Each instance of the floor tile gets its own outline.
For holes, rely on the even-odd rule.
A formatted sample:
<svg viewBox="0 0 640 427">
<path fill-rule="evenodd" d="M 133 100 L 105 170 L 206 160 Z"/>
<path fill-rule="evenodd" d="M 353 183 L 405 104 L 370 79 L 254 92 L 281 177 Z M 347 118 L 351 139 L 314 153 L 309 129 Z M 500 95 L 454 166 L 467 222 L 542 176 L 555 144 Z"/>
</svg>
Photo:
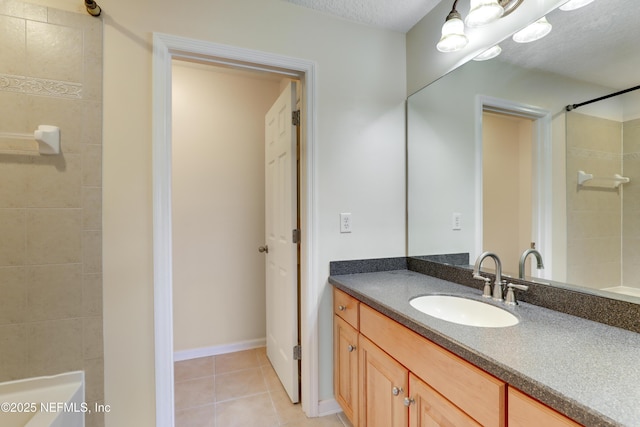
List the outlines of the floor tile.
<svg viewBox="0 0 640 427">
<path fill-rule="evenodd" d="M 211 376 L 215 374 L 214 365 L 215 358 L 211 356 L 212 357 L 205 357 L 176 362 L 174 365 L 174 379 L 176 382 L 208 376 Z"/>
<path fill-rule="evenodd" d="M 190 408 L 212 403 L 214 402 L 215 392 L 215 381 L 213 376 L 177 382 L 175 385 L 174 395 L 175 399 L 175 409 L 181 409 Z"/>
<path fill-rule="evenodd" d="M 237 399 L 232 400 L 216 404 L 216 426 L 233 427 L 245 427 L 249 426 L 256 427 L 278 427 L 279 423 L 268 392 L 260 395 Z"/>
<path fill-rule="evenodd" d="M 175 382 L 175 403 L 176 427 L 281 427 L 353 427 L 342 413 L 318 418 L 307 418 L 303 412 L 300 404 L 292 404 L 266 355 L 265 347 L 253 350 L 176 362 L 174 366 Z"/>
<path fill-rule="evenodd" d="M 344 413 L 345 412 L 341 412 L 337 414 L 339 419 L 340 419 L 344 426 L 345 427 L 354 427 L 353 424 L 352 424 Z"/>
<path fill-rule="evenodd" d="M 216 402 L 267 392 L 267 388 L 260 368 L 254 368 L 225 374 L 216 375 L 215 394 Z"/>
<path fill-rule="evenodd" d="M 179 410 L 176 411 L 175 418 L 175 427 L 215 427 L 215 403 L 203 406 Z"/>
<path fill-rule="evenodd" d="M 336 414 L 315 418 L 306 418 L 300 419 L 287 423 L 280 425 L 288 427 L 344 427 L 343 423 L 340 420 Z"/>
<path fill-rule="evenodd" d="M 269 392 L 280 423 L 282 425 L 286 425 L 289 423 L 308 419 L 303 412 L 300 404 L 293 404 L 284 389 Z"/>
<path fill-rule="evenodd" d="M 243 351 L 215 356 L 215 373 L 219 374 L 237 371 L 246 369 L 255 368 L 260 366 L 258 359 L 258 353 L 255 349 Z"/>
<path fill-rule="evenodd" d="M 271 365 L 266 353 L 266 347 L 262 347 L 255 350 L 258 360 L 260 366 L 271 366 Z"/>
</svg>

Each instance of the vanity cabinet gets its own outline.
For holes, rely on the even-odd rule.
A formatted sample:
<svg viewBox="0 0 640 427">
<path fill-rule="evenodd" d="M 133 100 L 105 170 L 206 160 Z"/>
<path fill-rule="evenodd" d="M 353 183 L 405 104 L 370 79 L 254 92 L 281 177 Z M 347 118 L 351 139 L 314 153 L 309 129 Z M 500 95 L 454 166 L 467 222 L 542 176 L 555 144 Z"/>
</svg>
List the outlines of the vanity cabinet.
<svg viewBox="0 0 640 427">
<path fill-rule="evenodd" d="M 473 426 L 504 427 L 506 415 L 505 404 L 506 384 L 373 309 L 334 288 L 334 389 L 336 398 L 355 427 Z"/>
<path fill-rule="evenodd" d="M 508 393 L 508 417 L 509 427 L 536 427 L 540 426 L 551 427 L 580 427 L 581 425 L 543 404 L 514 388 L 510 387 Z"/>
<path fill-rule="evenodd" d="M 365 336 L 414 375 L 426 384 L 456 409 L 469 417 L 479 424 L 488 427 L 504 427 L 506 415 L 505 405 L 506 397 L 506 384 L 464 360 L 366 305 L 361 304 L 359 320 L 360 324 L 360 339 Z M 413 390 L 410 386 L 408 397 L 413 398 Z"/>
<path fill-rule="evenodd" d="M 358 312 L 359 302 L 341 291 L 334 289 L 334 386 L 334 395 L 347 417 L 355 427 L 358 423 L 358 373 Z"/>
</svg>

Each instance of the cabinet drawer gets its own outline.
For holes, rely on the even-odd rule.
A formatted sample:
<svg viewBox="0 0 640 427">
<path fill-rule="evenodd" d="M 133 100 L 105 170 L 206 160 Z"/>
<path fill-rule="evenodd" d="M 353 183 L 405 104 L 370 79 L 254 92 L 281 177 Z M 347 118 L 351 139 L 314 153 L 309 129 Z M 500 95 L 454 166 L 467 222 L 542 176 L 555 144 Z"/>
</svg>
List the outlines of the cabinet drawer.
<svg viewBox="0 0 640 427">
<path fill-rule="evenodd" d="M 357 330 L 359 328 L 358 315 L 358 311 L 359 301 L 347 294 L 335 288 L 333 289 L 333 301 L 334 313 L 343 319 Z"/>
<path fill-rule="evenodd" d="M 509 387 L 508 392 L 508 419 L 509 427 L 536 427 L 540 426 L 551 427 L 580 427 L 581 425 L 523 393 L 516 389 Z"/>
<path fill-rule="evenodd" d="M 505 427 L 505 402 L 506 384 L 501 381 L 387 317 L 361 303 L 360 310 L 360 332 L 401 363 L 439 393 L 485 427 Z"/>
</svg>

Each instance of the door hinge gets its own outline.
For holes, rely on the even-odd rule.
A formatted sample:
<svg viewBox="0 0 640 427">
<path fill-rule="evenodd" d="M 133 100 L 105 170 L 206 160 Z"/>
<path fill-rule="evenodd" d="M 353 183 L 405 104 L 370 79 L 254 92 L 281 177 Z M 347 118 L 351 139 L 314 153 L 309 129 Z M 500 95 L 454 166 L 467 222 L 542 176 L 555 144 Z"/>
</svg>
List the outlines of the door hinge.
<svg viewBox="0 0 640 427">
<path fill-rule="evenodd" d="M 296 360 L 301 360 L 301 346 L 299 345 L 297 345 L 293 347 L 293 359 Z"/>
<path fill-rule="evenodd" d="M 296 229 L 292 230 L 292 242 L 295 244 L 300 243 L 301 237 L 301 233 L 300 229 Z"/>
<path fill-rule="evenodd" d="M 296 111 L 292 111 L 292 125 L 295 126 L 299 126 L 300 124 L 300 110 L 294 110 Z"/>
</svg>

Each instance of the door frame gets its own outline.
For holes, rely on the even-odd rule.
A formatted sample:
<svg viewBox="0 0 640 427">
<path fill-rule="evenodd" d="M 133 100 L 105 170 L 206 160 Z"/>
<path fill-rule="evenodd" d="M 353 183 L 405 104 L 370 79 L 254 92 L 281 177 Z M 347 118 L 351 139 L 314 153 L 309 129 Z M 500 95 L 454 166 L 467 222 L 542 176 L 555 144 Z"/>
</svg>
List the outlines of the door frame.
<svg viewBox="0 0 640 427">
<path fill-rule="evenodd" d="M 156 425 L 160 427 L 174 427 L 174 373 L 172 279 L 171 159 L 172 113 L 171 109 L 172 75 L 171 68 L 173 59 L 195 60 L 220 65 L 229 65 L 244 69 L 265 71 L 295 76 L 301 80 L 302 96 L 301 133 L 300 192 L 301 246 L 300 323 L 301 343 L 304 356 L 301 361 L 301 400 L 303 411 L 310 417 L 319 416 L 319 375 L 317 315 L 320 297 L 318 285 L 314 279 L 317 275 L 317 189 L 315 145 L 316 100 L 316 66 L 315 62 L 265 52 L 153 32 L 153 69 L 152 156 L 154 301 Z"/>
<path fill-rule="evenodd" d="M 539 244 L 537 248 L 544 256 L 545 268 L 541 273 L 544 278 L 552 277 L 553 266 L 552 199 L 552 112 L 541 108 L 499 98 L 483 95 L 477 95 L 475 106 L 475 179 L 475 254 L 474 258 L 482 252 L 483 232 L 483 181 L 482 176 L 483 154 L 483 140 L 482 117 L 483 111 L 496 112 L 530 119 L 534 121 L 533 128 L 533 159 L 535 164 L 532 169 L 534 186 L 532 195 L 534 208 L 532 214 L 532 238 Z"/>
</svg>

